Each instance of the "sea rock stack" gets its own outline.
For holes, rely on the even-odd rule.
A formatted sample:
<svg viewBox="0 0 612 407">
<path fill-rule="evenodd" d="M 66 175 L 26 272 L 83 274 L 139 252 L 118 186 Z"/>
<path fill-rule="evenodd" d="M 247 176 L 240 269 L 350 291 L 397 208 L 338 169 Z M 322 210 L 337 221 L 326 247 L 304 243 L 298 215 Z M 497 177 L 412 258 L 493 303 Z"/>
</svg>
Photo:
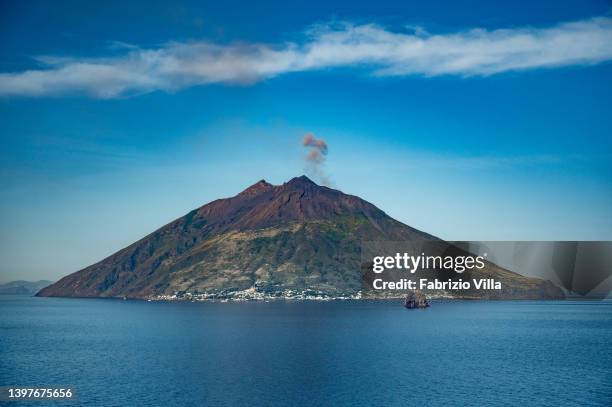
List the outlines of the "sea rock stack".
<svg viewBox="0 0 612 407">
<path fill-rule="evenodd" d="M 430 307 L 427 300 L 425 295 L 421 292 L 410 292 L 406 297 L 404 306 L 409 309 L 424 308 Z"/>
</svg>

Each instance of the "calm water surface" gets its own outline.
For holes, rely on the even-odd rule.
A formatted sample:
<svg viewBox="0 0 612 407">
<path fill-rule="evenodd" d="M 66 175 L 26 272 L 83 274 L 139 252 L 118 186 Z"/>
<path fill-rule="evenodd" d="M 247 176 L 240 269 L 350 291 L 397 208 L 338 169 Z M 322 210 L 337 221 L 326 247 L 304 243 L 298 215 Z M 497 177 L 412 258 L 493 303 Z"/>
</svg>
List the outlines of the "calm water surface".
<svg viewBox="0 0 612 407">
<path fill-rule="evenodd" d="M 0 295 L 0 386 L 75 386 L 78 400 L 60 404 L 89 405 L 281 406 L 350 405 L 360 406 L 457 405 L 527 405 L 531 406 L 584 405 L 612 406 L 612 302 L 436 302 L 429 310 L 405 310 L 398 302 L 323 302 L 163 303 L 132 301 L 40 298 Z M 32 404 L 40 406 L 54 403 L 41 400 Z"/>
</svg>

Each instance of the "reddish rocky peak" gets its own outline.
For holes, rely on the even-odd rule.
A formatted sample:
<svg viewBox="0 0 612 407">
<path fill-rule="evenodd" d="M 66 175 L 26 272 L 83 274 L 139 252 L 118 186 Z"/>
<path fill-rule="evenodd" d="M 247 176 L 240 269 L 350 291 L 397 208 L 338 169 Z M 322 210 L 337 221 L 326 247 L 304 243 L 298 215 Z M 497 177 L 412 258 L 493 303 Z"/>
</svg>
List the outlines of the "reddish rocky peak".
<svg viewBox="0 0 612 407">
<path fill-rule="evenodd" d="M 306 176 L 302 175 L 303 176 L 296 177 L 283 184 L 283 186 L 291 188 L 317 187 L 319 187 L 319 185 L 318 185 Z"/>
<path fill-rule="evenodd" d="M 244 196 L 252 196 L 260 194 L 260 193 L 268 191 L 274 188 L 274 186 L 263 179 L 252 185 L 240 193 L 239 195 Z"/>
<path fill-rule="evenodd" d="M 285 183 L 288 184 L 301 184 L 318 185 L 305 175 L 300 175 L 302 176 L 292 178 L 292 179 Z"/>
<path fill-rule="evenodd" d="M 261 180 L 239 193 L 237 197 L 253 197 L 263 193 L 275 190 L 278 192 L 283 191 L 287 191 L 322 188 L 306 176 L 302 175 L 303 176 L 295 177 L 281 185 L 277 186 L 271 184 L 263 180 Z"/>
</svg>

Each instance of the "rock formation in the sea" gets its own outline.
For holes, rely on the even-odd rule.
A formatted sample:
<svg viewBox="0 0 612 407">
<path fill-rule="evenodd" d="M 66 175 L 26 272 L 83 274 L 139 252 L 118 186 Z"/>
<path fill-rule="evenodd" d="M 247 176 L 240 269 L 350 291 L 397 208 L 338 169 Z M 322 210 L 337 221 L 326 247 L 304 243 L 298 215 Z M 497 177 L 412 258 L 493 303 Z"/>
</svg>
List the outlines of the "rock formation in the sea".
<svg viewBox="0 0 612 407">
<path fill-rule="evenodd" d="M 426 297 L 422 292 L 418 291 L 411 291 L 406 295 L 405 299 L 404 306 L 409 309 L 425 308 L 430 307 Z"/>
<path fill-rule="evenodd" d="M 39 292 L 38 296 L 158 298 L 191 297 L 201 298 L 220 297 L 244 298 L 285 297 L 310 298 L 359 296 L 362 288 L 360 249 L 362 241 L 410 241 L 436 238 L 393 219 L 371 204 L 355 196 L 345 194 L 337 190 L 317 185 L 304 175 L 281 185 L 272 185 L 262 180 L 233 197 L 213 201 L 164 226 L 151 234 L 99 262 L 67 276 Z M 492 266 L 481 272 L 482 276 L 495 278 L 504 284 L 504 293 L 513 298 L 557 298 L 563 296 L 562 292 L 550 282 L 523 276 Z"/>
</svg>

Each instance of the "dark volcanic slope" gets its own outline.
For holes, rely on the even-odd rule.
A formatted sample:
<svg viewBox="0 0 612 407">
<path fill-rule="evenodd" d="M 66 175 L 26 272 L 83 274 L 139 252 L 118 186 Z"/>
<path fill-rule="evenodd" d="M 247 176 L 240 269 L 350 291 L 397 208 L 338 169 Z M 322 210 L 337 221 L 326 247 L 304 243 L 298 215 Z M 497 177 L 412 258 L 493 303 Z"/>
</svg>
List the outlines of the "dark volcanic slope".
<svg viewBox="0 0 612 407">
<path fill-rule="evenodd" d="M 433 237 L 394 220 L 373 205 L 359 198 L 314 183 L 303 175 L 279 186 L 260 181 L 234 197 L 214 201 L 191 212 L 98 263 L 70 275 L 39 292 L 39 296 L 97 297 L 121 297 L 144 298 L 159 295 L 171 295 L 178 291 L 197 293 L 217 293 L 256 287 L 258 291 L 275 292 L 286 290 L 316 289 L 332 295 L 353 294 L 361 289 L 360 246 L 362 241 L 386 240 L 401 241 Z M 506 272 L 504 280 L 514 287 L 515 296 L 534 298 L 559 294 L 547 282 Z"/>
</svg>

